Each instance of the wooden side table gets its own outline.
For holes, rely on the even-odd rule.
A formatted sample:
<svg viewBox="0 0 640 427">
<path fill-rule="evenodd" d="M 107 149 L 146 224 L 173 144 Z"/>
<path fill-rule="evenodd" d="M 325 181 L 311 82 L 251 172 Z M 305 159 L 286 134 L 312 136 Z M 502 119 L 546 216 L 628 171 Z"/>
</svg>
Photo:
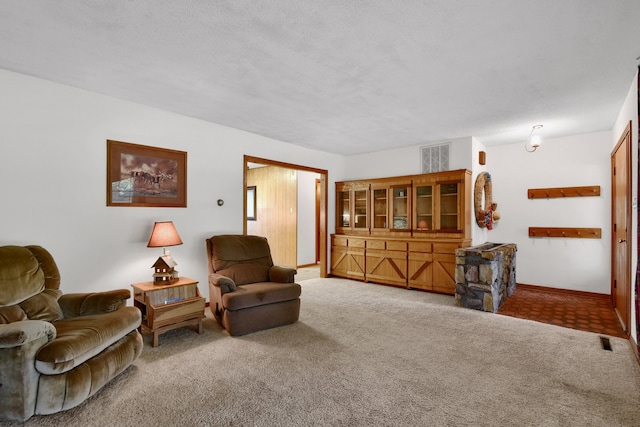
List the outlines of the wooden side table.
<svg viewBox="0 0 640 427">
<path fill-rule="evenodd" d="M 203 332 L 202 321 L 204 317 L 205 299 L 200 295 L 197 285 L 199 281 L 183 277 L 176 282 L 168 285 L 154 285 L 152 281 L 132 284 L 134 300 L 134 306 L 140 309 L 142 315 L 141 332 L 145 331 L 153 333 L 152 346 L 159 346 L 159 335 L 170 330 L 182 327 L 194 325 L 199 334 Z"/>
</svg>

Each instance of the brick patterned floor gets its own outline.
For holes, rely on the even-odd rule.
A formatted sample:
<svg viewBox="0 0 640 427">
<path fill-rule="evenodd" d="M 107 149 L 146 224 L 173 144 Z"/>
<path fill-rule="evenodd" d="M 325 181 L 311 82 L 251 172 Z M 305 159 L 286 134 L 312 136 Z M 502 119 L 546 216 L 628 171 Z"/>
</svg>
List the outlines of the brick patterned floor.
<svg viewBox="0 0 640 427">
<path fill-rule="evenodd" d="M 537 321 L 544 323 L 617 337 L 628 338 L 621 326 L 609 296 L 572 294 L 553 290 L 548 291 L 543 288 L 518 285 L 515 292 L 507 300 L 499 310 L 498 314 Z"/>
</svg>

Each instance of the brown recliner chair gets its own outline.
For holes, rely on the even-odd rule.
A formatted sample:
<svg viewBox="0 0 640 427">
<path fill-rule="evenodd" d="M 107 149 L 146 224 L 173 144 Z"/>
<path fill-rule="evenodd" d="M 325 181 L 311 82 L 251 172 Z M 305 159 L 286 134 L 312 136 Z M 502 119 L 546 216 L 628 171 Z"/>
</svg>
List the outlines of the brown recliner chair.
<svg viewBox="0 0 640 427">
<path fill-rule="evenodd" d="M 141 314 L 137 308 L 124 306 L 131 293 L 126 289 L 97 293 L 64 294 L 59 290 L 60 280 L 59 271 L 50 253 L 40 246 L 1 246 L 0 251 L 0 419 L 25 421 L 35 414 L 49 414 L 73 408 L 94 394 L 108 382 L 126 368 L 140 355 L 143 345 L 142 337 L 137 329 L 141 321 Z"/>
<path fill-rule="evenodd" d="M 208 258 L 210 309 L 220 324 L 233 336 L 245 334 L 296 322 L 299 316 L 301 288 L 294 280 L 296 269 L 274 266 L 266 237 L 241 235 L 218 235 L 206 240 Z"/>
</svg>

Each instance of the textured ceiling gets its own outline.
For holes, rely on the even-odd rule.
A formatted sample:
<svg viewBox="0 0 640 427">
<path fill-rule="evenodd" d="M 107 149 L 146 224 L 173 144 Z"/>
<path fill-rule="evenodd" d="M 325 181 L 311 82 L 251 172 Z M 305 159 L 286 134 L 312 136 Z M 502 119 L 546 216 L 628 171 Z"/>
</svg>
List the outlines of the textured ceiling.
<svg viewBox="0 0 640 427">
<path fill-rule="evenodd" d="M 87 1 L 3 0 L 0 4 L 0 68 L 18 72 L 144 104 L 244 130 L 291 143 L 335 153 L 353 154 L 472 136 L 489 145 L 524 141 L 534 124 L 544 124 L 543 136 L 552 137 L 611 129 L 636 72 L 640 43 L 640 0 L 425 0 L 419 1 L 243 0 L 213 1 L 137 0 Z"/>
</svg>

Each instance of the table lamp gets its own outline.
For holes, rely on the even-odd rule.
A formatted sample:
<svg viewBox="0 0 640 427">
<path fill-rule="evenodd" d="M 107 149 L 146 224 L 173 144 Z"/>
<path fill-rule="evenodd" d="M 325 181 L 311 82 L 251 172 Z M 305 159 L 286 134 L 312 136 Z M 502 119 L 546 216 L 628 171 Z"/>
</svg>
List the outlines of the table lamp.
<svg viewBox="0 0 640 427">
<path fill-rule="evenodd" d="M 173 268 L 178 264 L 172 258 L 169 251 L 165 250 L 167 246 L 181 245 L 183 243 L 172 221 L 165 221 L 161 222 L 155 222 L 147 247 L 163 247 L 163 255 L 156 261 L 152 267 L 155 271 L 153 275 L 153 283 L 156 285 L 170 284 L 175 283 L 178 279 L 178 272 Z"/>
</svg>

